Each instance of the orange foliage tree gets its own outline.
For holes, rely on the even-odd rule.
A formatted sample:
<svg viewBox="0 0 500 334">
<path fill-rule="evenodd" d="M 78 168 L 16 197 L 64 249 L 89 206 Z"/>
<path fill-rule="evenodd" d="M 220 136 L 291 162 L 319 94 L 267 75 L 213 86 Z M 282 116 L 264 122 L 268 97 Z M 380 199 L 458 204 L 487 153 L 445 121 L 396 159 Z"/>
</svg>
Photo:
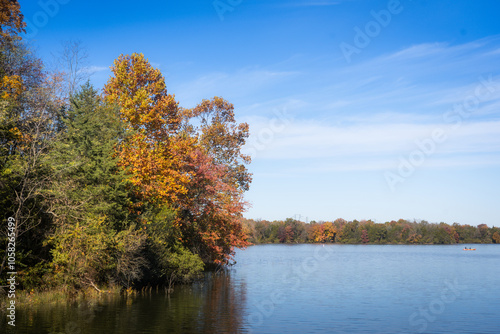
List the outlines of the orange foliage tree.
<svg viewBox="0 0 500 334">
<path fill-rule="evenodd" d="M 496 230 L 493 234 L 492 238 L 493 242 L 498 244 L 499 242 L 500 244 L 500 232 L 499 234 Z"/>
<path fill-rule="evenodd" d="M 326 223 L 312 225 L 310 232 L 310 237 L 313 242 L 317 242 L 321 243 L 328 242 L 335 242 L 335 239 L 337 234 L 337 230 L 335 226 L 332 222 L 324 222 Z"/>
<path fill-rule="evenodd" d="M 243 194 L 248 188 L 251 181 L 251 176 L 244 165 L 250 162 L 250 158 L 241 153 L 241 148 L 248 136 L 248 125 L 244 123 L 238 124 L 235 119 L 234 106 L 218 96 L 210 100 L 203 100 L 196 108 L 183 110 L 187 120 L 194 119 L 198 122 L 186 123 L 185 129 L 186 133 L 196 140 L 195 147 L 187 165 L 187 172 L 191 174 L 192 178 L 187 191 L 180 203 L 182 207 L 179 217 L 179 226 L 188 238 L 189 247 L 202 257 L 203 261 L 219 264 L 225 264 L 230 262 L 234 253 L 234 247 L 244 247 L 248 245 L 247 237 L 242 228 L 242 213 L 247 205 L 243 199 Z"/>
<path fill-rule="evenodd" d="M 0 38 L 3 40 L 10 40 L 13 38 L 20 38 L 16 36 L 18 33 L 23 32 L 26 25 L 23 20 L 23 16 L 20 10 L 20 5 L 18 1 L 8 0 L 0 0 Z"/>
<path fill-rule="evenodd" d="M 131 181 L 138 188 L 138 194 L 142 200 L 152 203 L 166 203 L 171 204 L 178 200 L 178 196 L 186 192 L 186 185 L 190 180 L 190 175 L 184 171 L 184 160 L 192 149 L 192 139 L 179 135 L 179 131 L 181 118 L 178 105 L 173 95 L 167 94 L 165 82 L 159 70 L 152 67 L 141 53 L 119 57 L 112 68 L 113 75 L 105 86 L 105 94 L 108 101 L 119 105 L 121 117 L 129 131 L 129 135 L 121 142 L 117 150 L 120 164 L 127 172 Z"/>
<path fill-rule="evenodd" d="M 0 100 L 10 103 L 22 93 L 23 87 L 22 80 L 20 76 L 12 72 L 7 63 L 6 54 L 10 52 L 13 48 L 12 41 L 21 39 L 18 34 L 25 31 L 24 29 L 26 25 L 23 18 L 18 1 L 6 0 L 0 0 Z"/>
<path fill-rule="evenodd" d="M 137 188 L 137 193 L 143 202 L 160 207 L 166 205 L 176 212 L 175 226 L 180 232 L 179 240 L 194 253 L 199 255 L 205 263 L 229 264 L 236 247 L 246 247 L 246 234 L 242 231 L 241 220 L 246 204 L 243 200 L 243 192 L 248 189 L 251 178 L 244 165 L 251 160 L 239 152 L 248 135 L 248 124 L 236 124 L 233 105 L 218 97 L 204 101 L 193 109 L 181 109 L 173 96 L 167 93 L 165 82 L 159 70 L 152 67 L 141 53 L 118 57 L 112 69 L 113 75 L 105 87 L 105 94 L 108 101 L 119 105 L 121 118 L 127 126 L 128 134 L 117 148 L 120 164 L 125 169 L 130 180 Z M 194 119 L 198 121 L 196 126 L 192 124 Z"/>
</svg>

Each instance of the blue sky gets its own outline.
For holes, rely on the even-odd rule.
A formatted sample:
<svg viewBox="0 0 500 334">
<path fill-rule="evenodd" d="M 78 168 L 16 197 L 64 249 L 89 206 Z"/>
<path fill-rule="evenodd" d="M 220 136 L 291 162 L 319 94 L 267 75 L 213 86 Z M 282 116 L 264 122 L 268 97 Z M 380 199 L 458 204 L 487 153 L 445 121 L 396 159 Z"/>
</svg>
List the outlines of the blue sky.
<svg viewBox="0 0 500 334">
<path fill-rule="evenodd" d="M 383 222 L 401 218 L 451 223 L 500 225 L 500 19 L 500 1 L 450 1 L 276 0 L 130 1 L 22 0 L 20 5 L 28 23 L 28 37 L 42 58 L 48 62 L 64 40 L 81 40 L 88 50 L 94 74 L 91 81 L 101 89 L 110 74 L 109 67 L 120 54 L 142 52 L 165 75 L 168 89 L 184 107 L 192 107 L 205 98 L 220 96 L 234 104 L 238 120 L 249 123 L 252 135 L 244 150 L 254 158 L 250 167 L 254 180 L 246 197 L 252 206 L 244 215 L 249 218 L 276 219 L 300 216 L 302 220 L 367 219 Z"/>
</svg>

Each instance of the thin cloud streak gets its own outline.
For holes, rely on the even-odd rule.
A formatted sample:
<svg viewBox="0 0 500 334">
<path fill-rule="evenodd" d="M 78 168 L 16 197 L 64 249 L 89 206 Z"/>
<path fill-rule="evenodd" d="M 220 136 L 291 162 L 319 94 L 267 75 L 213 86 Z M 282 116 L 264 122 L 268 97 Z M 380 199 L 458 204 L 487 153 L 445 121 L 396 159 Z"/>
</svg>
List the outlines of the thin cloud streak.
<svg viewBox="0 0 500 334">
<path fill-rule="evenodd" d="M 275 71 L 263 69 L 251 69 L 245 68 L 233 73 L 228 73 L 220 72 L 207 74 L 194 79 L 186 83 L 180 84 L 176 90 L 176 95 L 183 104 L 191 105 L 199 102 L 204 98 L 216 96 L 220 96 L 223 92 L 225 98 L 232 99 L 247 95 L 252 94 L 264 89 L 268 89 L 298 75 L 300 72 L 288 71 Z"/>
<path fill-rule="evenodd" d="M 452 125 L 434 124 L 390 124 L 362 125 L 347 127 L 330 126 L 316 122 L 306 122 L 295 123 L 286 128 L 282 133 L 276 134 L 272 141 L 260 152 L 257 159 L 261 161 L 301 161 L 314 160 L 316 165 L 319 161 L 327 161 L 333 158 L 338 161 L 336 169 L 349 170 L 353 168 L 352 160 L 363 160 L 363 170 L 377 170 L 395 166 L 394 162 L 401 156 L 407 156 L 413 151 L 419 149 L 418 143 L 427 142 L 432 138 L 432 132 L 438 129 L 447 137 L 443 143 L 435 143 L 436 151 L 429 156 L 428 161 L 439 159 L 450 160 L 449 166 L 461 166 L 472 163 L 466 158 L 471 155 L 483 154 L 483 159 L 474 163 L 475 165 L 488 163 L 488 157 L 493 161 L 498 161 L 497 157 L 500 152 L 500 137 L 497 132 L 500 127 L 500 121 L 465 123 L 456 128 Z M 249 146 L 253 144 L 260 131 L 257 124 L 249 124 L 256 135 L 249 140 Z M 270 120 L 265 121 L 261 120 L 259 128 L 263 129 Z"/>
</svg>

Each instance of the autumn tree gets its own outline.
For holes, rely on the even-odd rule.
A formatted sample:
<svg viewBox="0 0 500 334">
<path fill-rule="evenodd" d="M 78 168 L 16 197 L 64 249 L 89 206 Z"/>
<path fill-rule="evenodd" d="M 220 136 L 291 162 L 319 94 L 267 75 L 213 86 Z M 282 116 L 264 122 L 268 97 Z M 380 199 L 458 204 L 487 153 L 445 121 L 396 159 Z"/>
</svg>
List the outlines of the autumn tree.
<svg viewBox="0 0 500 334">
<path fill-rule="evenodd" d="M 362 243 L 366 244 L 370 241 L 367 230 L 366 229 L 362 229 L 361 232 L 361 238 L 360 236 Z"/>
<path fill-rule="evenodd" d="M 309 239 L 314 242 L 318 242 L 322 243 L 327 242 L 335 242 L 336 237 L 337 233 L 337 230 L 335 226 L 332 222 L 325 222 L 321 223 L 317 223 L 312 225 L 310 231 L 310 235 Z"/>
<path fill-rule="evenodd" d="M 179 226 L 189 237 L 191 249 L 202 256 L 204 261 L 220 264 L 225 264 L 229 262 L 234 251 L 233 247 L 244 247 L 248 244 L 241 225 L 242 218 L 241 213 L 245 210 L 246 204 L 243 199 L 243 194 L 249 187 L 251 176 L 244 165 L 250 162 L 249 157 L 241 153 L 241 149 L 249 135 L 247 123 L 238 124 L 235 119 L 234 106 L 218 96 L 210 100 L 204 100 L 193 109 L 184 109 L 185 122 L 183 127 L 186 134 L 195 139 L 194 150 L 187 163 L 188 171 L 193 177 L 187 188 L 188 192 L 182 196 Z"/>
<path fill-rule="evenodd" d="M 15 42 L 19 40 L 18 34 L 24 31 L 25 25 L 18 1 L 0 0 L 0 146 L 0 166 L 4 166 L 8 155 L 12 152 L 12 147 L 16 138 L 20 135 L 16 126 L 18 119 L 15 114 L 13 108 L 19 104 L 19 98 L 24 89 L 21 74 L 16 68 L 20 60 L 25 57 L 15 57 L 19 49 Z"/>
<path fill-rule="evenodd" d="M 5 108 L 9 101 L 14 99 L 23 91 L 23 84 L 19 73 L 15 73 L 14 67 L 9 56 L 13 53 L 20 39 L 18 34 L 25 31 L 24 29 L 26 25 L 23 18 L 18 1 L 6 0 L 0 0 L 0 97 L 2 101 L 0 108 Z"/>
<path fill-rule="evenodd" d="M 199 254 L 206 263 L 227 264 L 234 252 L 234 247 L 243 247 L 247 246 L 246 236 L 243 232 L 241 222 L 241 214 L 246 207 L 242 197 L 242 192 L 233 184 L 224 182 L 229 169 L 224 165 L 214 163 L 213 159 L 199 147 L 189 156 L 190 160 L 186 166 L 188 171 L 192 176 L 191 182 L 187 186 L 187 193 L 180 197 L 177 226 L 182 230 L 184 244 L 195 253 Z"/>
<path fill-rule="evenodd" d="M 187 192 L 186 186 L 190 179 L 190 174 L 184 171 L 185 157 L 189 155 L 192 150 L 192 139 L 178 134 L 181 121 L 178 104 L 172 95 L 167 93 L 165 82 L 163 77 L 159 70 L 152 67 L 142 54 L 125 55 L 121 55 L 115 62 L 112 68 L 113 75 L 105 86 L 105 95 L 108 102 L 116 104 L 120 111 L 120 116 L 126 127 L 128 134 L 123 140 L 118 147 L 119 164 L 126 170 L 130 180 L 138 188 L 138 194 L 144 201 L 158 204 L 165 203 L 172 205 L 178 200 L 179 195 Z"/>
<path fill-rule="evenodd" d="M 125 170 L 130 181 L 136 186 L 137 194 L 142 200 L 142 204 L 154 211 L 166 206 L 175 212 L 177 218 L 173 227 L 180 230 L 179 239 L 188 250 L 200 256 L 205 263 L 227 264 L 234 252 L 233 247 L 245 247 L 246 243 L 240 220 L 244 209 L 243 192 L 247 190 L 251 179 L 243 164 L 250 160 L 239 152 L 248 135 L 248 125 L 236 123 L 232 105 L 220 98 L 204 101 L 194 109 L 181 109 L 173 96 L 167 93 L 165 82 L 159 70 L 152 67 L 141 53 L 118 57 L 112 69 L 113 75 L 105 87 L 106 100 L 119 106 L 121 120 L 126 124 L 127 135 L 117 148 L 120 166 Z"/>
<path fill-rule="evenodd" d="M 198 140 L 198 144 L 211 159 L 215 165 L 224 165 L 227 170 L 224 177 L 224 182 L 236 187 L 240 191 L 247 191 L 251 182 L 251 175 L 246 168 L 245 165 L 251 162 L 250 157 L 241 152 L 241 148 L 245 143 L 249 135 L 249 127 L 247 123 L 237 123 L 235 117 L 234 110 L 234 106 L 230 103 L 219 97 L 215 97 L 210 100 L 204 100 L 193 109 L 183 110 L 188 117 L 196 119 L 200 124 L 196 127 L 191 125 L 189 128 Z"/>
<path fill-rule="evenodd" d="M 133 208 L 136 213 L 142 213 L 139 219 L 148 236 L 146 255 L 151 266 L 146 275 L 146 279 L 156 284 L 167 281 L 170 286 L 176 280 L 185 280 L 195 277 L 201 269 L 199 265 L 201 261 L 196 254 L 182 247 L 183 238 L 172 220 L 165 212 L 172 212 L 175 218 L 179 209 L 180 196 L 188 192 L 187 187 L 192 180 L 192 174 L 187 169 L 187 162 L 192 153 L 195 140 L 180 131 L 181 117 L 178 105 L 173 96 L 167 93 L 165 82 L 159 70 L 152 67 L 141 53 L 118 57 L 112 69 L 114 76 L 110 78 L 105 87 L 105 98 L 109 103 L 117 105 L 120 117 L 125 127 L 125 135 L 116 148 L 119 166 L 123 169 L 137 196 L 140 200 Z"/>
<path fill-rule="evenodd" d="M 479 239 L 481 243 L 491 243 L 492 239 L 491 238 L 491 234 L 486 224 L 479 224 L 476 231 L 475 236 Z"/>
<path fill-rule="evenodd" d="M 24 246 L 19 253 L 20 265 L 31 269 L 39 261 L 41 240 L 43 236 L 40 230 L 41 226 L 48 224 L 47 218 L 44 214 L 45 206 L 41 192 L 46 188 L 48 180 L 48 171 L 42 159 L 50 149 L 50 144 L 57 132 L 58 112 L 60 108 L 60 101 L 56 98 L 59 79 L 45 72 L 42 63 L 23 42 L 18 34 L 23 31 L 24 25 L 17 1 L 0 1 L 1 40 L 0 47 L 0 203 L 4 220 L 11 215 L 15 220 L 16 241 Z M 4 268 L 6 253 L 3 253 L 0 273 Z M 21 273 L 19 278 L 25 277 Z"/>
<path fill-rule="evenodd" d="M 3 46 L 7 42 L 17 38 L 19 33 L 23 32 L 26 25 L 23 20 L 23 16 L 20 10 L 20 3 L 16 0 L 0 0 L 0 37 Z"/>
<path fill-rule="evenodd" d="M 494 243 L 499 244 L 500 242 L 500 233 L 497 231 L 495 231 L 492 236 L 492 239 Z"/>
<path fill-rule="evenodd" d="M 317 223 L 315 223 L 311 225 L 309 229 L 309 240 L 311 240 L 313 242 L 323 243 L 325 240 L 325 238 L 323 232 L 323 224 Z"/>
</svg>

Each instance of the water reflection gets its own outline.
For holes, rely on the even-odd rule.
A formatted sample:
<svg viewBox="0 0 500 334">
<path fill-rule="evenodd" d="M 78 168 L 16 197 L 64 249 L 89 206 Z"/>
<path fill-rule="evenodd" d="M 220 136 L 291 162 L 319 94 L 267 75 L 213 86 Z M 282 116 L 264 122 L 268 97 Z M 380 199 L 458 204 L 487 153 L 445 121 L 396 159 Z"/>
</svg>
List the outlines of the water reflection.
<svg viewBox="0 0 500 334">
<path fill-rule="evenodd" d="M 241 279 L 233 278 L 230 271 L 207 274 L 205 280 L 192 286 L 178 286 L 172 295 L 168 295 L 162 292 L 153 292 L 145 295 L 104 297 L 98 301 L 87 301 L 75 303 L 69 307 L 65 306 L 41 306 L 26 310 L 18 310 L 15 333 L 72 334 L 99 333 L 243 333 L 244 308 L 246 303 L 246 289 L 245 282 Z M 2 328 L 7 328 L 6 323 L 2 320 Z"/>
<path fill-rule="evenodd" d="M 461 245 L 443 246 L 313 245 L 258 245 L 237 252 L 238 264 L 229 272 L 207 275 L 207 279 L 193 286 L 177 287 L 171 297 L 161 292 L 129 297 L 104 298 L 98 302 L 76 304 L 70 307 L 62 306 L 39 307 L 28 311 L 18 310 L 15 333 L 69 333 L 73 334 L 98 333 L 241 333 L 249 332 L 260 333 L 416 333 L 424 331 L 437 334 L 466 333 L 499 334 L 500 330 L 498 319 L 500 310 L 500 267 L 500 245 L 480 245 L 480 251 L 463 253 Z M 5 316 L 0 321 L 0 334 L 7 328 Z"/>
</svg>

